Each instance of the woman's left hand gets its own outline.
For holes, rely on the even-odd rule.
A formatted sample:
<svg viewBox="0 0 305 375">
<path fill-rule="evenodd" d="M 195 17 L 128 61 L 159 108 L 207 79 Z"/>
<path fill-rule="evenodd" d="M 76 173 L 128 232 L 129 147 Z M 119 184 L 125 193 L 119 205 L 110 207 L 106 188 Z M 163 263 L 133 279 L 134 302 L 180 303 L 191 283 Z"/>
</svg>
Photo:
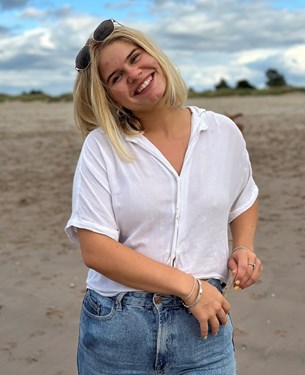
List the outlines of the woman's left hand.
<svg viewBox="0 0 305 375">
<path fill-rule="evenodd" d="M 230 257 L 228 261 L 228 266 L 231 272 L 235 278 L 235 282 L 238 287 L 242 289 L 246 288 L 257 282 L 263 270 L 261 262 L 254 252 L 249 250 L 241 249 L 237 249 L 239 250 L 234 251 Z"/>
</svg>

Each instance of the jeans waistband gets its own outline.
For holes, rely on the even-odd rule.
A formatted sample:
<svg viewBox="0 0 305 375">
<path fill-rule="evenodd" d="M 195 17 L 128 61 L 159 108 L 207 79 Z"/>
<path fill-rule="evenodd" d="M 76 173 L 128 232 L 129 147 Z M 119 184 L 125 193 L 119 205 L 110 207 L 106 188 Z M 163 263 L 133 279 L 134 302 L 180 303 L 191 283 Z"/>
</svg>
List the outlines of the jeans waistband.
<svg viewBox="0 0 305 375">
<path fill-rule="evenodd" d="M 183 306 L 180 298 L 174 295 L 163 294 L 144 292 L 123 292 L 113 297 L 116 303 L 116 307 L 119 309 L 125 305 L 143 307 L 149 308 L 153 305 L 162 303 L 162 305 L 169 307 L 174 307 Z M 221 292 L 225 286 L 225 283 L 217 279 L 212 278 L 207 281 Z"/>
</svg>

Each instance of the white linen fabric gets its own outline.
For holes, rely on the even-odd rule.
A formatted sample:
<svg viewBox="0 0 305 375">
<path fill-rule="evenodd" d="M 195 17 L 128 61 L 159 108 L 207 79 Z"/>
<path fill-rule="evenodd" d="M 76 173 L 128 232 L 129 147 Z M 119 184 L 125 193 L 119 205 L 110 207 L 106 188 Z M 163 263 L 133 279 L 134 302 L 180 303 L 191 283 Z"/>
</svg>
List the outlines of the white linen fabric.
<svg viewBox="0 0 305 375">
<path fill-rule="evenodd" d="M 78 242 L 77 228 L 82 228 L 108 236 L 130 248 L 162 263 L 176 267 L 199 278 L 217 278 L 225 282 L 228 278 L 227 262 L 229 257 L 228 224 L 235 218 L 253 205 L 258 195 L 258 189 L 252 177 L 251 165 L 243 136 L 235 124 L 226 116 L 192 106 L 192 123 L 190 140 L 180 176 L 156 147 L 142 134 L 138 136 L 124 136 L 124 143 L 135 159 L 131 162 L 125 161 L 119 157 L 102 129 L 95 129 L 87 136 L 82 149 L 74 177 L 72 207 L 72 213 L 65 230 L 70 240 Z M 110 296 L 122 292 L 135 290 L 117 283 L 90 269 L 88 273 L 87 287 L 101 294 Z"/>
</svg>

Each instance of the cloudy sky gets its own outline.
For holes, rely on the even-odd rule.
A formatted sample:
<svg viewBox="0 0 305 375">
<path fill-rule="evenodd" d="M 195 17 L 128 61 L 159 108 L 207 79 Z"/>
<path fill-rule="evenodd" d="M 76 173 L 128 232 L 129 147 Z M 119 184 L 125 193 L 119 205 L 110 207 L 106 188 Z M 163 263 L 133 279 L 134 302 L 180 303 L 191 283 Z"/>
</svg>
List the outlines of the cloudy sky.
<svg viewBox="0 0 305 375">
<path fill-rule="evenodd" d="M 213 89 L 222 77 L 233 87 L 238 80 L 246 79 L 257 87 L 264 87 L 266 80 L 265 71 L 271 67 L 283 74 L 289 84 L 297 86 L 305 86 L 305 0 L 136 0 L 88 0 L 84 1 L 46 0 L 0 0 L 0 92 L 15 94 L 30 90 L 42 90 L 47 93 L 55 95 L 71 91 L 76 73 L 74 69 L 74 60 L 75 56 L 95 27 L 104 19 L 113 18 L 121 23 L 142 30 L 163 48 L 180 70 L 188 86 L 198 90 Z"/>
</svg>

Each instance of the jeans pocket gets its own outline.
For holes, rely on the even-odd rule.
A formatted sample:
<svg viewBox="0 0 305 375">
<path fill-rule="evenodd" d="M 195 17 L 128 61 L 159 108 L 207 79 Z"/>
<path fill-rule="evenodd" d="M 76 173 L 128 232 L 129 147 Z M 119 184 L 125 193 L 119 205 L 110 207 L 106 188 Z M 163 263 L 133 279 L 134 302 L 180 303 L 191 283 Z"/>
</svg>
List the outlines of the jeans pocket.
<svg viewBox="0 0 305 375">
<path fill-rule="evenodd" d="M 106 320 L 111 318 L 115 310 L 115 304 L 114 300 L 110 297 L 106 297 L 98 294 L 92 290 L 88 289 L 84 297 L 83 302 L 83 311 L 88 317 L 100 320 Z"/>
<path fill-rule="evenodd" d="M 228 323 L 230 324 L 232 332 L 232 341 L 233 349 L 235 352 L 235 348 L 234 333 L 234 327 L 231 315 L 229 312 L 228 317 Z"/>
</svg>

